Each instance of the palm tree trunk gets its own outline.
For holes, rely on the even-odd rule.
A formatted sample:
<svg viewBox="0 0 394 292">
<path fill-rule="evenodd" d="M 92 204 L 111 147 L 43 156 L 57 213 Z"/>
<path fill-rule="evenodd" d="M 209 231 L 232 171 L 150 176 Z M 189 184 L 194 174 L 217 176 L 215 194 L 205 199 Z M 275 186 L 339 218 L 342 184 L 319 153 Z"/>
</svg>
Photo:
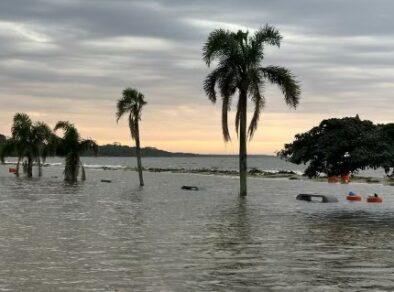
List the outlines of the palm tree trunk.
<svg viewBox="0 0 394 292">
<path fill-rule="evenodd" d="M 41 177 L 42 177 L 42 166 L 40 157 L 37 158 L 38 172 L 38 176 Z"/>
<path fill-rule="evenodd" d="M 32 177 L 33 173 L 32 174 L 33 170 L 32 172 L 33 164 L 33 160 L 31 156 L 29 156 L 28 159 L 27 171 L 27 175 L 30 179 Z"/>
<path fill-rule="evenodd" d="M 18 156 L 18 159 L 16 167 L 16 173 L 15 173 L 18 178 L 19 176 L 19 172 L 20 166 L 21 156 Z"/>
<path fill-rule="evenodd" d="M 75 180 L 72 169 L 71 168 L 72 166 L 67 165 L 65 166 L 64 175 L 64 180 L 67 182 L 71 183 L 75 182 Z"/>
<path fill-rule="evenodd" d="M 137 119 L 136 124 L 135 138 L 136 142 L 136 149 L 137 165 L 138 169 L 140 186 L 144 186 L 143 174 L 142 169 L 141 154 L 140 143 L 139 128 L 139 124 Z"/>
<path fill-rule="evenodd" d="M 247 131 L 246 127 L 247 119 L 247 96 L 246 92 L 240 92 L 240 108 L 241 106 L 240 115 L 240 123 L 239 127 L 240 131 L 239 140 L 240 145 L 239 146 L 239 162 L 240 184 L 240 196 L 243 197 L 247 195 Z"/>
<path fill-rule="evenodd" d="M 77 155 L 73 154 L 68 154 L 68 155 L 65 160 L 64 178 L 66 182 L 72 183 L 76 183 L 78 181 L 79 167 L 80 167 L 79 162 L 80 158 Z"/>
<path fill-rule="evenodd" d="M 84 181 L 86 180 L 86 176 L 85 169 L 80 159 L 79 161 L 81 169 L 81 180 Z"/>
</svg>

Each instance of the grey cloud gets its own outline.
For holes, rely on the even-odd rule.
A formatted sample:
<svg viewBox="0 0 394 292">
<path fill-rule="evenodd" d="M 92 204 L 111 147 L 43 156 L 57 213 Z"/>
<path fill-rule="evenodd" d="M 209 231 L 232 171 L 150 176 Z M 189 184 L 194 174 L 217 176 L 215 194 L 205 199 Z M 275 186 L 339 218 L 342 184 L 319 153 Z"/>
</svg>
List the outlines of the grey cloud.
<svg viewBox="0 0 394 292">
<path fill-rule="evenodd" d="M 69 37 L 80 38 L 97 38 L 129 35 L 140 36 L 148 36 L 164 38 L 186 38 L 190 37 L 189 31 L 191 27 L 186 28 L 186 24 L 176 18 L 176 13 L 161 11 L 157 11 L 134 1 L 41 1 L 41 6 L 36 2 L 23 0 L 17 3 L 12 0 L 3 0 L 0 5 L 0 18 L 9 21 L 19 21 L 41 25 L 49 29 L 54 28 L 70 28 L 74 30 L 74 34 L 70 34 Z"/>
<path fill-rule="evenodd" d="M 46 103 L 51 98 L 63 105 L 74 103 L 87 103 L 96 99 L 104 112 L 125 86 L 137 86 L 150 98 L 150 104 L 161 105 L 186 105 L 195 106 L 208 103 L 202 90 L 202 80 L 209 71 L 201 60 L 201 48 L 211 27 L 202 25 L 204 21 L 213 25 L 222 23 L 256 28 L 268 22 L 278 27 L 284 36 L 283 44 L 280 49 L 268 48 L 265 64 L 277 64 L 291 68 L 302 82 L 303 96 L 299 110 L 300 114 L 307 113 L 369 113 L 377 119 L 389 119 L 392 114 L 387 106 L 393 99 L 391 86 L 394 75 L 394 50 L 393 33 L 394 21 L 390 15 L 394 8 L 394 2 L 386 0 L 371 1 L 363 0 L 298 0 L 274 1 L 240 0 L 218 1 L 199 0 L 195 1 L 165 0 L 160 1 L 96 0 L 1 0 L 0 6 L 0 99 L 2 106 L 14 109 L 19 106 L 37 111 L 57 106 Z M 286 113 L 287 109 L 277 89 L 267 87 L 267 110 Z M 31 102 L 25 103 L 21 96 L 29 96 Z M 0 124 L 9 123 L 0 116 Z M 40 100 L 45 100 L 45 105 L 40 109 Z M 372 106 L 376 109 L 376 113 L 371 112 Z"/>
</svg>

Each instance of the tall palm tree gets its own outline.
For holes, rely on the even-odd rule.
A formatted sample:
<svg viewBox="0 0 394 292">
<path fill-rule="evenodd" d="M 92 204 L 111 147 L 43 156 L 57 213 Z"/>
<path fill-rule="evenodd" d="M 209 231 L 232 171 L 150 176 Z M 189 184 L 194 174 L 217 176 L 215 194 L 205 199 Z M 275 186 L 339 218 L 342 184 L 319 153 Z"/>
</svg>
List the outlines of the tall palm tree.
<svg viewBox="0 0 394 292">
<path fill-rule="evenodd" d="M 136 150 L 137 162 L 139 177 L 140 186 L 144 186 L 144 182 L 143 178 L 141 158 L 140 140 L 139 123 L 141 116 L 142 108 L 147 102 L 144 101 L 144 95 L 137 90 L 132 88 L 126 88 L 123 92 L 122 98 L 119 99 L 117 103 L 117 114 L 116 112 L 117 122 L 123 115 L 128 114 L 128 119 L 131 137 L 135 140 L 136 146 Z"/>
<path fill-rule="evenodd" d="M 209 74 L 204 82 L 204 89 L 209 99 L 214 103 L 216 102 L 216 86 L 218 86 L 222 100 L 222 125 L 223 137 L 226 142 L 230 141 L 230 136 L 228 128 L 228 113 L 230 109 L 232 98 L 237 91 L 239 96 L 235 121 L 236 131 L 239 136 L 239 160 L 240 182 L 240 196 L 247 196 L 247 135 L 251 140 L 257 128 L 260 114 L 265 104 L 265 98 L 262 91 L 266 82 L 278 85 L 284 95 L 285 101 L 289 106 L 294 108 L 298 105 L 301 91 L 299 85 L 294 76 L 288 69 L 277 66 L 262 67 L 261 63 L 264 57 L 264 45 L 271 45 L 279 47 L 282 37 L 277 29 L 271 26 L 267 25 L 257 30 L 251 37 L 248 31 L 244 32 L 240 30 L 236 33 L 221 29 L 214 30 L 209 35 L 203 49 L 203 59 L 209 68 L 213 60 L 217 60 L 217 67 Z M 254 105 L 254 112 L 247 131 L 247 107 L 249 97 Z"/>
<path fill-rule="evenodd" d="M 62 129 L 64 133 L 62 138 L 59 138 L 57 143 L 58 153 L 59 153 L 65 156 L 65 169 L 64 171 L 65 181 L 72 183 L 77 182 L 79 174 L 79 170 L 81 167 L 81 179 L 85 181 L 86 177 L 85 170 L 80 158 L 81 153 L 90 150 L 97 156 L 98 146 L 94 140 L 88 139 L 81 139 L 78 131 L 73 124 L 66 121 L 60 121 L 55 125 L 54 131 Z"/>
</svg>

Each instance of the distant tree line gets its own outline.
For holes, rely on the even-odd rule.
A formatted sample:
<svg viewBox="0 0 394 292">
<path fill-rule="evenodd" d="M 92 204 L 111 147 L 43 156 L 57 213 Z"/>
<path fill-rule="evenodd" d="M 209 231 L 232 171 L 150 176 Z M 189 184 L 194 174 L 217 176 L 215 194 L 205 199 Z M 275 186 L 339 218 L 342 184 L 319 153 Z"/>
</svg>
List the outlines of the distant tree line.
<svg viewBox="0 0 394 292">
<path fill-rule="evenodd" d="M 98 156 L 119 157 L 136 157 L 136 147 L 131 147 L 126 145 L 122 145 L 114 143 L 115 144 L 110 144 L 102 145 L 98 146 Z M 175 153 L 158 149 L 153 147 L 145 147 L 141 149 L 141 155 L 145 157 L 189 157 L 198 156 L 197 154 L 187 153 Z M 83 153 L 82 156 L 91 156 L 95 154 L 88 151 Z"/>
<path fill-rule="evenodd" d="M 368 120 L 361 120 L 358 115 L 355 117 L 335 118 L 323 120 L 319 126 L 313 128 L 307 132 L 296 135 L 293 142 L 285 145 L 283 150 L 278 153 L 279 156 L 295 164 L 304 164 L 308 165 L 305 171 L 305 175 L 312 177 L 318 176 L 321 172 L 330 175 L 338 175 L 370 168 L 374 169 L 383 168 L 388 176 L 394 176 L 394 123 L 384 124 L 375 124 Z"/>
<path fill-rule="evenodd" d="M 136 157 L 136 147 L 132 147 L 125 145 L 121 145 L 117 143 L 112 144 L 99 145 L 97 149 L 97 156 L 116 157 Z M 173 152 L 158 149 L 154 147 L 145 147 L 141 148 L 141 152 L 142 156 L 147 157 L 192 157 L 199 156 L 201 155 L 191 153 Z M 7 140 L 6 136 L 0 134 L 0 150 Z M 95 156 L 95 152 L 89 150 L 81 153 L 81 156 Z M 8 156 L 17 157 L 17 151 L 12 151 Z M 63 155 L 60 152 L 55 154 L 61 156 Z"/>
<path fill-rule="evenodd" d="M 2 151 L 2 147 L 3 149 L 5 142 L 6 144 L 7 139 L 5 135 L 0 134 L 0 152 Z"/>
</svg>

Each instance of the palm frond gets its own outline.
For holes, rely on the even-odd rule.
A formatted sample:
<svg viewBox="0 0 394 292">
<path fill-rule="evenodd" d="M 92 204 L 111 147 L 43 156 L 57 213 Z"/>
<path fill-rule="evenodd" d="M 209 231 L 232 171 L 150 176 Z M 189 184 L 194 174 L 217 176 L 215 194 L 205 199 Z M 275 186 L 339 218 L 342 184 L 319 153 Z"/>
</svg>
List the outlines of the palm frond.
<svg viewBox="0 0 394 292">
<path fill-rule="evenodd" d="M 229 97 L 233 95 L 236 91 L 239 80 L 238 76 L 238 72 L 234 68 L 228 67 L 225 66 L 227 65 L 224 65 L 220 67 L 222 71 L 223 71 L 219 77 L 218 82 L 218 86 L 220 90 L 222 98 L 223 97 Z"/>
<path fill-rule="evenodd" d="M 223 51 L 223 47 L 226 42 L 228 38 L 228 32 L 222 29 L 218 29 L 213 31 L 209 34 L 207 41 L 203 47 L 203 59 L 207 65 L 209 67 L 212 60 L 216 57 Z"/>
<path fill-rule="evenodd" d="M 216 91 L 215 89 L 216 83 L 220 75 L 220 69 L 216 69 L 209 73 L 204 82 L 203 87 L 206 94 L 211 102 L 214 103 L 216 102 Z"/>
<path fill-rule="evenodd" d="M 74 125 L 71 123 L 67 121 L 59 121 L 55 126 L 54 131 L 56 131 L 60 129 L 64 130 L 66 132 L 70 130 L 72 128 L 74 128 Z"/>
<path fill-rule="evenodd" d="M 249 78 L 250 82 L 249 89 L 249 94 L 255 106 L 253 116 L 250 123 L 248 130 L 249 136 L 249 140 L 251 140 L 257 128 L 260 115 L 261 111 L 265 105 L 265 99 L 261 92 L 264 85 L 264 81 L 262 79 L 261 72 L 255 69 L 251 69 L 249 72 Z"/>
<path fill-rule="evenodd" d="M 214 59 L 223 57 L 224 56 L 229 56 L 233 54 L 237 51 L 237 43 L 235 37 L 234 39 L 235 34 L 227 30 L 221 29 L 217 29 L 210 33 L 206 42 L 203 47 L 203 59 L 209 68 L 211 63 Z"/>
<path fill-rule="evenodd" d="M 225 97 L 223 97 L 222 104 L 222 131 L 225 142 L 229 142 L 231 139 L 229 132 L 228 125 L 228 112 L 230 111 L 231 103 L 231 97 L 229 96 Z"/>
<path fill-rule="evenodd" d="M 30 118 L 27 114 L 23 113 L 16 113 L 14 116 L 13 120 L 13 124 L 11 129 L 12 137 L 19 142 L 24 144 L 28 143 L 30 135 L 30 131 L 32 126 L 32 122 Z"/>
<path fill-rule="evenodd" d="M 40 140 L 40 142 L 44 143 L 48 142 L 48 140 L 52 132 L 50 128 L 46 123 L 42 122 L 37 122 L 33 124 L 32 130 L 34 134 L 35 138 L 35 139 Z"/>
<path fill-rule="evenodd" d="M 262 96 L 260 91 L 260 87 L 257 83 L 256 85 L 255 83 L 252 97 L 255 107 L 254 112 L 248 130 L 249 136 L 249 140 L 253 139 L 254 134 L 257 129 L 258 123 L 260 117 L 261 111 L 264 108 L 265 104 L 265 100 L 264 96 Z"/>
<path fill-rule="evenodd" d="M 281 44 L 282 37 L 278 30 L 274 27 L 267 24 L 263 27 L 262 27 L 257 31 L 256 31 L 252 40 L 252 44 L 253 43 L 260 46 L 264 44 L 268 44 L 274 46 L 280 47 L 280 42 Z"/>
<path fill-rule="evenodd" d="M 97 156 L 98 152 L 98 147 L 97 143 L 93 140 L 89 139 L 85 139 L 81 141 L 79 145 L 79 149 L 78 152 L 81 153 L 88 151 L 92 151 L 95 156 Z"/>
<path fill-rule="evenodd" d="M 133 88 L 125 88 L 127 89 L 123 90 L 122 97 L 117 102 L 117 111 L 116 113 L 117 123 L 123 115 L 127 113 L 128 113 L 134 116 L 138 119 L 140 119 L 143 106 L 147 104 L 147 103 L 144 99 L 144 95 L 137 90 Z"/>
<path fill-rule="evenodd" d="M 301 92 L 299 84 L 296 80 L 294 75 L 287 69 L 283 67 L 275 66 L 269 66 L 264 68 L 260 68 L 261 71 L 264 77 L 268 79 L 272 84 L 277 84 L 284 95 L 286 103 L 291 107 L 296 108 L 299 102 Z"/>
</svg>

